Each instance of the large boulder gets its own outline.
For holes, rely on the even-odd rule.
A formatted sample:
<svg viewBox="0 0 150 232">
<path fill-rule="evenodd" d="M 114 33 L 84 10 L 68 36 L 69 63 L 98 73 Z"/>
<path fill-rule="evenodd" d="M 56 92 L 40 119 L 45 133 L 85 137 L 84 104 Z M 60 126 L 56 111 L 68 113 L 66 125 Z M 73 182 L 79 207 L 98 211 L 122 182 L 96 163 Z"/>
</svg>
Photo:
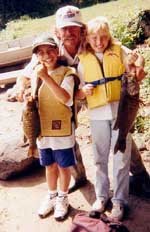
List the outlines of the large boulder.
<svg viewBox="0 0 150 232">
<path fill-rule="evenodd" d="M 28 145 L 23 143 L 23 135 L 21 118 L 23 103 L 15 102 L 9 102 L 5 100 L 6 94 L 1 92 L 0 97 L 0 179 L 2 180 L 6 180 L 13 176 L 17 174 L 20 174 L 26 170 L 31 169 L 37 168 L 38 165 L 40 168 L 39 161 L 39 160 L 31 157 L 29 158 L 27 154 L 28 149 Z"/>
<path fill-rule="evenodd" d="M 150 36 L 150 10 L 144 10 L 146 11 L 142 11 L 139 15 L 139 17 L 138 26 L 142 28 L 143 33 L 145 37 L 145 38 L 149 38 Z"/>
<path fill-rule="evenodd" d="M 144 42 L 144 40 L 148 39 L 150 36 L 150 9 L 146 10 L 144 10 L 139 13 L 136 18 L 133 19 L 129 22 L 128 27 L 129 31 L 133 34 L 134 34 L 135 43 L 140 43 Z"/>
</svg>

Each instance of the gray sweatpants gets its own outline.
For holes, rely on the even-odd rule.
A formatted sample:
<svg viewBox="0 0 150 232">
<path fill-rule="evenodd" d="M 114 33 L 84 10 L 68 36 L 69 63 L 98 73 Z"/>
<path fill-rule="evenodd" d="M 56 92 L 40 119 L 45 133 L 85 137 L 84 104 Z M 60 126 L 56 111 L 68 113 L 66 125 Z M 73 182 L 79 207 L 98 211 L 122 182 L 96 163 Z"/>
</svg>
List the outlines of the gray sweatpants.
<svg viewBox="0 0 150 232">
<path fill-rule="evenodd" d="M 114 124 L 114 120 L 93 120 L 91 121 L 92 143 L 94 154 L 94 160 L 96 168 L 96 176 L 95 187 L 96 197 L 99 198 L 104 198 L 107 200 L 109 197 L 109 187 L 108 166 L 108 161 L 111 148 L 113 153 L 114 148 L 118 135 L 118 129 L 117 131 L 112 129 Z M 113 182 L 114 194 L 112 200 L 112 202 L 121 202 L 125 204 L 126 204 L 128 200 L 129 184 L 129 171 L 130 167 L 131 149 L 131 136 L 132 135 L 128 134 L 126 142 L 126 148 L 125 153 L 121 153 L 119 150 L 114 156 L 113 154 Z"/>
</svg>

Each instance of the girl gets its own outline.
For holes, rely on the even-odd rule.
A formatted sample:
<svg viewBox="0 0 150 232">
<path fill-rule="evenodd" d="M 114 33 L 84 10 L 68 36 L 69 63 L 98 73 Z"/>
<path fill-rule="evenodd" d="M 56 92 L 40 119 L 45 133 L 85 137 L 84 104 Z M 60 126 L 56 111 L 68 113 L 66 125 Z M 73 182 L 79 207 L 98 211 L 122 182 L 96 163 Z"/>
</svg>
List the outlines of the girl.
<svg viewBox="0 0 150 232">
<path fill-rule="evenodd" d="M 126 60 L 127 54 L 130 50 L 124 47 L 118 42 L 113 39 L 110 33 L 109 26 L 106 17 L 97 17 L 87 23 L 87 39 L 86 50 L 81 54 L 79 56 L 80 61 L 78 67 L 79 75 L 84 85 L 78 92 L 77 96 L 80 98 L 86 97 L 88 105 L 91 123 L 92 140 L 93 142 L 94 160 L 96 167 L 96 181 L 95 186 L 96 196 L 96 200 L 91 208 L 95 211 L 104 212 L 106 204 L 109 198 L 109 184 L 110 186 L 108 175 L 108 161 L 110 149 L 114 150 L 114 146 L 118 136 L 118 131 L 113 130 L 114 124 L 117 116 L 118 106 L 120 96 L 121 82 L 121 77 L 125 70 L 128 66 Z M 113 174 L 114 194 L 112 200 L 113 206 L 111 216 L 114 220 L 120 220 L 123 218 L 124 208 L 128 201 L 129 181 L 129 172 L 131 149 L 131 137 L 129 133 L 126 140 L 127 145 L 124 154 L 118 151 L 116 155 L 113 155 Z M 137 78 L 142 79 L 144 74 L 142 71 Z"/>
</svg>

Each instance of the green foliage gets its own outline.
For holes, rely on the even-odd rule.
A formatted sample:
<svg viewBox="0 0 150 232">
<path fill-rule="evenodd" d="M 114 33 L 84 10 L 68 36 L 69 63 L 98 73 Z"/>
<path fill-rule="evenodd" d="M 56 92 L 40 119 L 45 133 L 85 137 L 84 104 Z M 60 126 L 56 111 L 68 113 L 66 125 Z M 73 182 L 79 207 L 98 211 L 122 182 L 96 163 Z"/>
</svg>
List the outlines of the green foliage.
<svg viewBox="0 0 150 232">
<path fill-rule="evenodd" d="M 0 20 L 3 20 L 4 18 L 5 23 L 9 20 L 19 18 L 20 16 L 27 15 L 34 18 L 37 17 L 43 17 L 54 13 L 59 6 L 64 5 L 70 4 L 75 5 L 81 7 L 90 6 L 95 4 L 104 2 L 108 2 L 110 0 L 69 0 L 71 1 L 65 0 L 36 0 L 32 1 L 18 0 L 0 0 Z"/>
<path fill-rule="evenodd" d="M 100 3 L 107 2 L 111 1 L 109 0 L 71 0 L 73 1 L 69 1 L 69 2 L 74 5 L 78 6 L 79 7 L 85 7 Z M 68 2 L 68 1 L 64 1 L 63 2 L 67 4 L 68 4 Z"/>
<path fill-rule="evenodd" d="M 28 15 L 22 15 L 24 16 L 20 16 L 20 20 L 25 21 L 27 21 L 31 19 L 32 18 Z"/>
<path fill-rule="evenodd" d="M 117 22 L 116 26 L 113 30 L 113 36 L 118 39 L 118 40 L 122 42 L 122 44 L 128 47 L 129 48 L 133 48 L 135 45 L 134 34 L 130 33 L 127 28 L 127 25 L 123 24 L 122 24 L 119 22 Z"/>
<path fill-rule="evenodd" d="M 28 15 L 31 17 L 43 17 L 47 15 L 52 14 L 54 13 L 58 6 L 61 2 L 61 0 L 36 0 L 32 1 L 16 0 L 8 0 L 10 1 L 4 0 L 0 0 L 0 19 L 1 21 L 4 20 L 6 24 L 10 19 L 17 19 L 21 16 Z"/>
<path fill-rule="evenodd" d="M 146 76 L 146 77 L 143 82 L 143 87 L 144 91 L 143 95 L 146 99 L 147 95 L 150 100 L 150 52 L 149 47 L 147 47 L 144 49 L 139 50 L 139 51 L 141 54 L 145 59 L 145 71 L 147 75 Z"/>
<path fill-rule="evenodd" d="M 149 105 L 150 101 L 150 52 L 149 47 L 145 47 L 138 49 L 138 51 L 145 59 L 145 69 L 144 67 L 146 74 L 147 74 L 140 87 L 140 97 L 144 103 L 146 105 L 144 106 Z M 148 133 L 150 126 L 150 116 L 149 114 L 147 115 L 140 110 L 139 111 L 138 116 L 137 116 L 135 124 L 135 128 L 138 133 Z"/>
<path fill-rule="evenodd" d="M 145 119 L 145 117 L 143 117 L 140 115 L 136 117 L 135 128 L 135 130 L 139 133 L 144 133 Z"/>
<path fill-rule="evenodd" d="M 145 39 L 150 37 L 150 10 L 145 10 L 139 11 L 133 12 L 133 14 L 128 15 L 129 17 L 123 21 L 119 20 L 119 23 L 117 18 L 116 22 L 115 20 L 114 23 L 115 25 L 114 30 L 113 32 L 115 37 L 116 37 L 126 46 L 130 48 L 135 48 L 137 44 L 142 43 L 143 43 Z"/>
<path fill-rule="evenodd" d="M 141 42 L 141 38 L 143 38 L 143 31 L 141 27 L 138 27 L 138 25 L 136 25 L 137 21 L 131 18 L 132 26 L 131 25 L 129 22 L 124 22 L 118 21 L 114 22 L 113 34 L 114 36 L 115 37 L 121 41 L 123 45 L 127 46 L 129 48 L 135 48 L 136 44 L 140 42 Z"/>
<path fill-rule="evenodd" d="M 143 116 L 139 114 L 136 118 L 135 127 L 135 131 L 138 133 L 144 133 L 148 131 L 150 127 L 150 117 L 148 116 Z"/>
</svg>

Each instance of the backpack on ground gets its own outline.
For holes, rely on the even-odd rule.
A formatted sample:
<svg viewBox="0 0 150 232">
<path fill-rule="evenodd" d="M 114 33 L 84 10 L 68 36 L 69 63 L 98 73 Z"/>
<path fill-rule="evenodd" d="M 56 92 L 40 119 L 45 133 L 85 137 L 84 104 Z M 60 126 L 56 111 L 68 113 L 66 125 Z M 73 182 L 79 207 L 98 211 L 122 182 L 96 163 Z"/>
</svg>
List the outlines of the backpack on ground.
<svg viewBox="0 0 150 232">
<path fill-rule="evenodd" d="M 100 219 L 94 218 L 89 217 L 88 214 L 84 213 L 78 213 L 74 218 L 72 224 L 70 232 L 129 232 L 129 231 L 125 226 L 120 223 L 112 223 L 107 220 Z"/>
</svg>

